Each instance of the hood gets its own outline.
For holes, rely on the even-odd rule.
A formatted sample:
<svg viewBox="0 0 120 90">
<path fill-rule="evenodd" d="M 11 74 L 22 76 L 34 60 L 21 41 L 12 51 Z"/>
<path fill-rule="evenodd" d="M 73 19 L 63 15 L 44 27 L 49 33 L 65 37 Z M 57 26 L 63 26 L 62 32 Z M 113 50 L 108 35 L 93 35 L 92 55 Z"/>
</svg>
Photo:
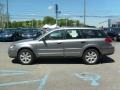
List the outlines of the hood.
<svg viewBox="0 0 120 90">
<path fill-rule="evenodd" d="M 32 35 L 37 34 L 35 32 L 32 32 L 28 33 L 22 33 L 25 35 Z"/>
<path fill-rule="evenodd" d="M 0 35 L 12 35 L 12 33 L 9 33 L 4 32 L 0 33 Z"/>
<path fill-rule="evenodd" d="M 8 33 L 0 33 L 0 37 L 4 37 L 2 38 L 6 37 L 10 37 L 14 34 Z"/>
</svg>

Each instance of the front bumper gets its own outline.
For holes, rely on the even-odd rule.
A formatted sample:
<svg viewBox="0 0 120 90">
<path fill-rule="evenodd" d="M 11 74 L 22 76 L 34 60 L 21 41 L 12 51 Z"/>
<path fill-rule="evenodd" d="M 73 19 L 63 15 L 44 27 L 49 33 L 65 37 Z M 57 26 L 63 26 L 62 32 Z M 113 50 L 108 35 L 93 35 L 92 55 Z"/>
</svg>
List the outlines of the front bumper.
<svg viewBox="0 0 120 90">
<path fill-rule="evenodd" d="M 17 57 L 17 53 L 16 49 L 13 49 L 9 48 L 8 50 L 8 54 L 10 58 L 16 58 Z"/>
<path fill-rule="evenodd" d="M 0 37 L 0 41 L 12 41 L 12 37 Z"/>
</svg>

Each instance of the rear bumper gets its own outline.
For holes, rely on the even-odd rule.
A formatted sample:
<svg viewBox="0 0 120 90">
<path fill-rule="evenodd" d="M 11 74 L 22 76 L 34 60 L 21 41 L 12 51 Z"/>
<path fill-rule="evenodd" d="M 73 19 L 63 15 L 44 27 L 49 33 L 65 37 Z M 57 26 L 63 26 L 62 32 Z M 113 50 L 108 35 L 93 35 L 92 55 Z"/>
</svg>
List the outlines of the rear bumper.
<svg viewBox="0 0 120 90">
<path fill-rule="evenodd" d="M 115 48 L 112 46 L 109 47 L 100 49 L 102 50 L 102 55 L 110 55 L 114 54 Z"/>
</svg>

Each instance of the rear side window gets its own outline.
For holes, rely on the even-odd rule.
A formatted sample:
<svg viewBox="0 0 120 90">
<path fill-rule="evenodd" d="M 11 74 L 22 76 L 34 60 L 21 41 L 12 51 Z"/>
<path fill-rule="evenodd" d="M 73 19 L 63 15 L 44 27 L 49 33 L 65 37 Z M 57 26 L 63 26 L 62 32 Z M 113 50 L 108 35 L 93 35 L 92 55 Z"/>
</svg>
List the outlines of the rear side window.
<svg viewBox="0 0 120 90">
<path fill-rule="evenodd" d="M 71 30 L 73 29 L 69 30 L 66 30 L 66 39 L 80 39 L 82 37 L 79 32 L 79 30 L 73 30 L 75 29 Z"/>
<path fill-rule="evenodd" d="M 84 37 L 85 38 L 105 38 L 106 36 L 106 34 L 101 30 L 82 30 Z"/>
</svg>

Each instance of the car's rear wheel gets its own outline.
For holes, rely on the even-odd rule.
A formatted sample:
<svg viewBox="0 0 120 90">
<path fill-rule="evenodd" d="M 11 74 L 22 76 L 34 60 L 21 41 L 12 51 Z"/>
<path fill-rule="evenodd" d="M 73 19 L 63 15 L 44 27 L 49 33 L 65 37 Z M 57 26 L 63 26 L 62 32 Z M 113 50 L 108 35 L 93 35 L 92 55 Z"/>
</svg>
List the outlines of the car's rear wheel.
<svg viewBox="0 0 120 90">
<path fill-rule="evenodd" d="M 32 51 L 28 49 L 23 49 L 19 51 L 18 55 L 18 59 L 20 63 L 24 65 L 28 65 L 32 64 L 35 58 L 34 59 L 34 55 Z"/>
<path fill-rule="evenodd" d="M 85 51 L 83 55 L 83 60 L 85 63 L 86 64 L 92 65 L 98 63 L 99 59 L 100 55 L 99 57 L 99 52 L 97 50 L 93 49 L 89 49 Z"/>
</svg>

